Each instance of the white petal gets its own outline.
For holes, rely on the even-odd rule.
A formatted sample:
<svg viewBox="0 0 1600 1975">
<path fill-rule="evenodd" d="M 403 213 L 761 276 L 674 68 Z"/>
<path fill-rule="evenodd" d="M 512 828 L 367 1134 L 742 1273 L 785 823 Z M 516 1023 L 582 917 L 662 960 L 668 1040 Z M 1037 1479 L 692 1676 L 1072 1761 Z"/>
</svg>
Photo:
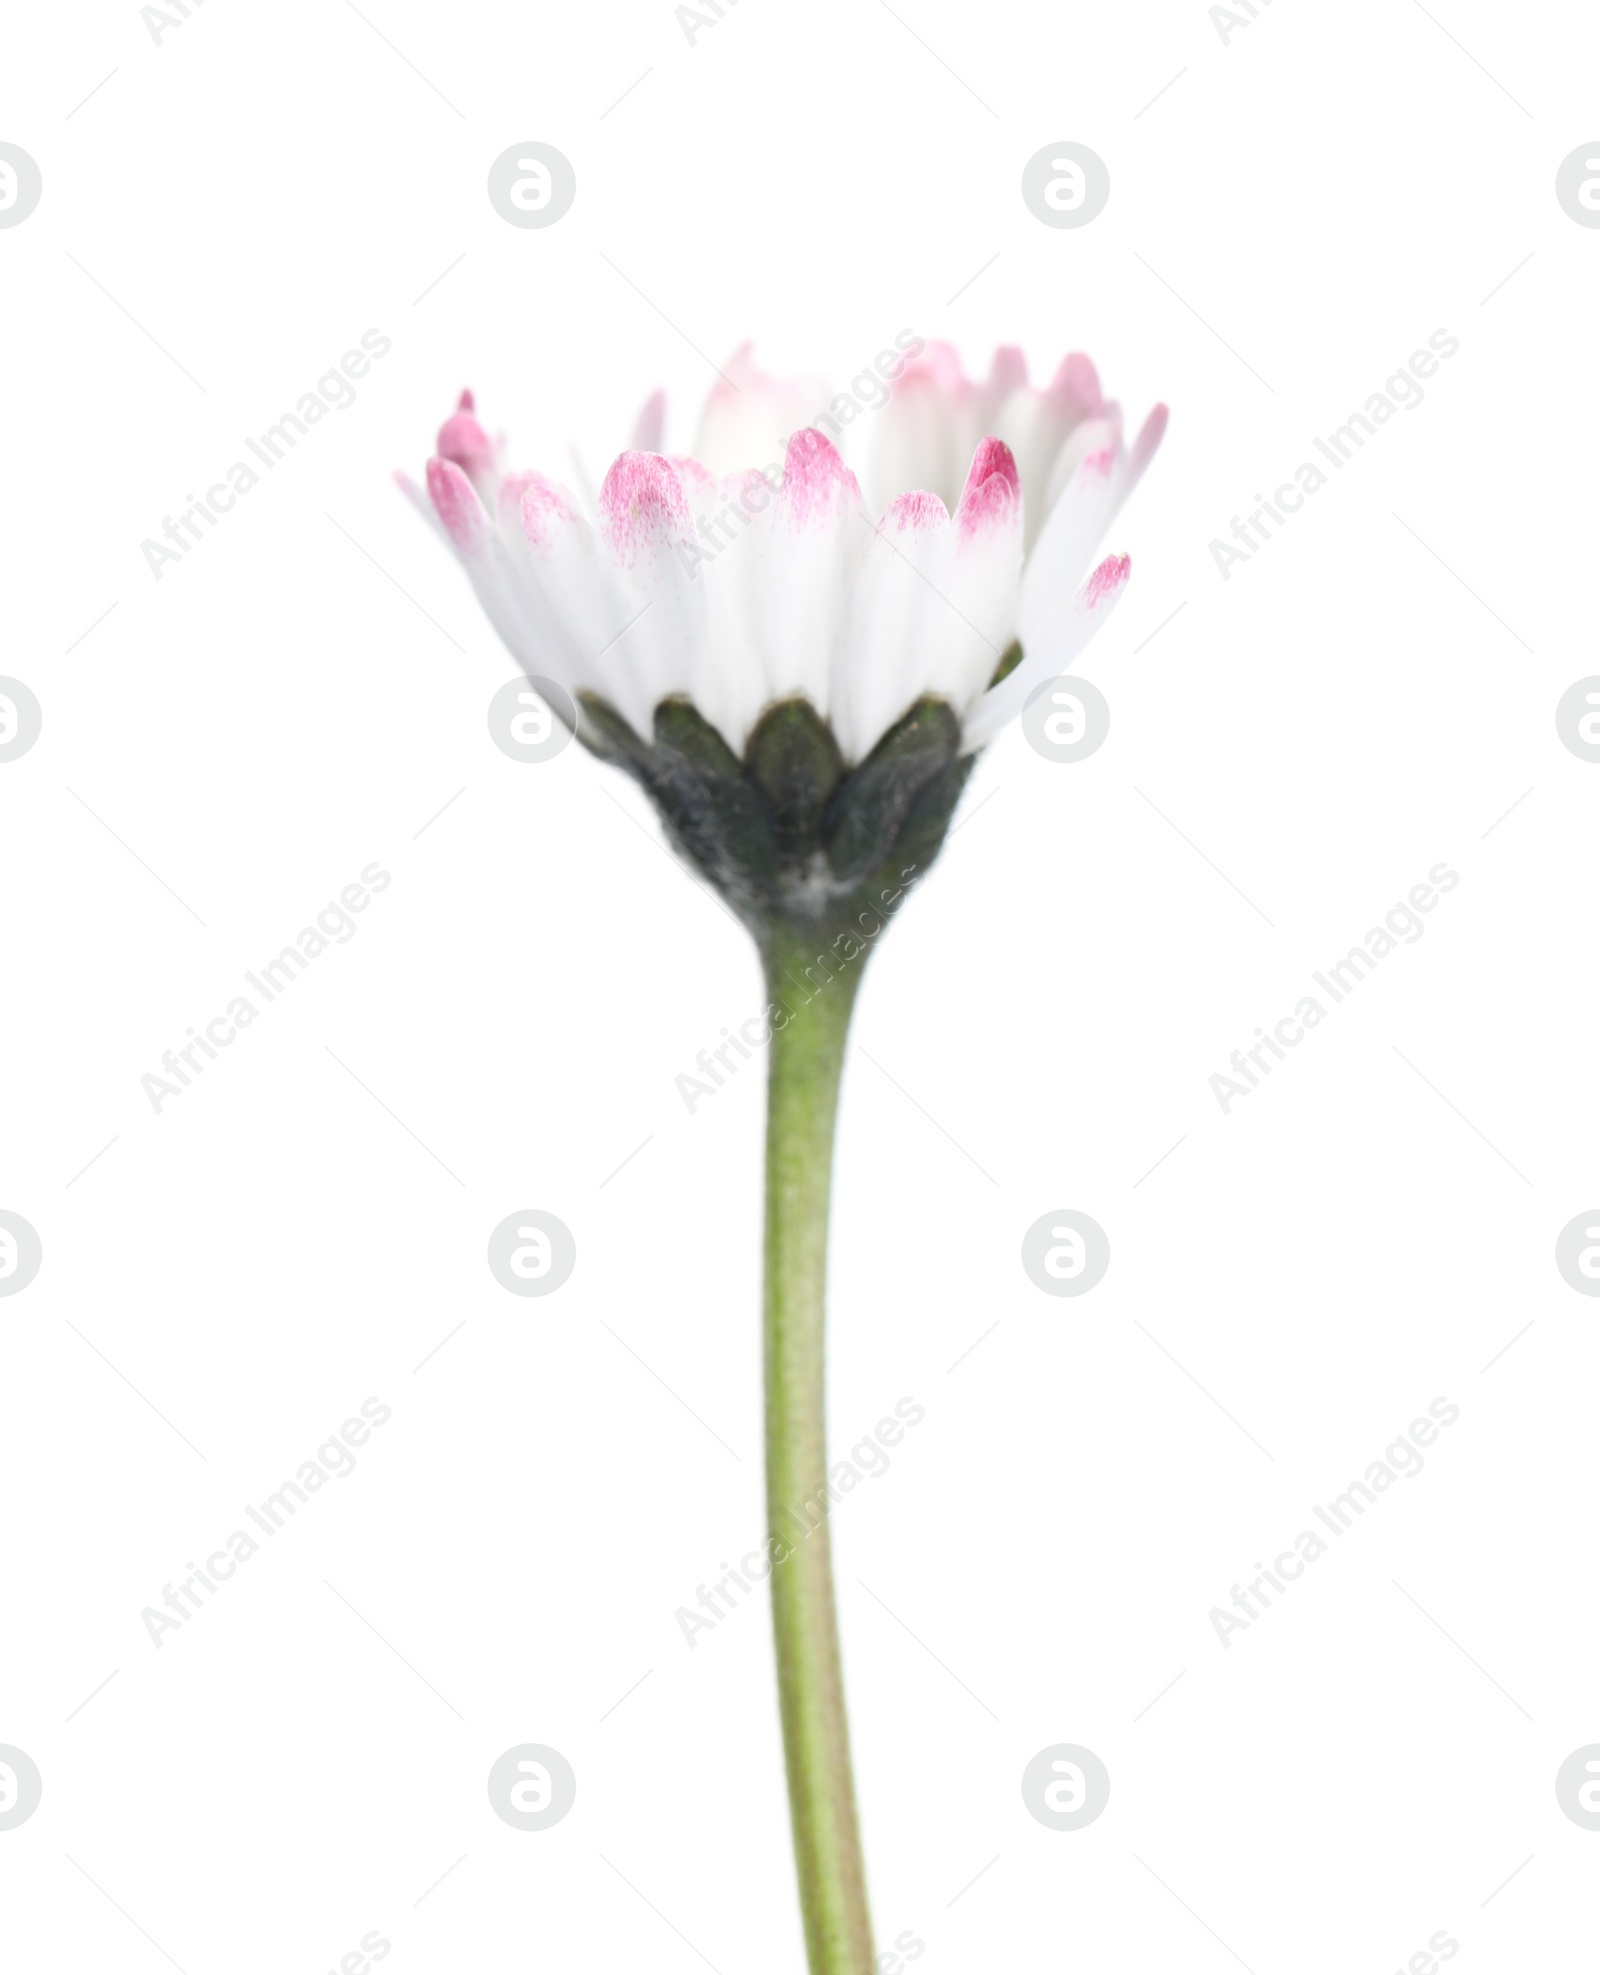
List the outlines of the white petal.
<svg viewBox="0 0 1600 1975">
<path fill-rule="evenodd" d="M 929 648 L 947 635 L 955 535 L 950 516 L 937 495 L 911 491 L 893 502 L 872 535 L 859 573 L 837 659 L 832 688 L 832 725 L 846 761 L 859 761 L 925 689 Z"/>
<path fill-rule="evenodd" d="M 789 436 L 825 411 L 830 400 L 827 380 L 814 374 L 780 381 L 755 369 L 747 343 L 732 356 L 706 401 L 693 449 L 694 456 L 718 478 L 739 471 L 780 466 Z"/>
<path fill-rule="evenodd" d="M 867 494 L 873 512 L 883 512 L 902 492 L 930 489 L 951 507 L 959 494 L 961 475 L 982 432 L 973 429 L 979 421 L 979 386 L 966 378 L 954 347 L 937 341 L 908 366 L 892 387 L 889 403 L 875 415 L 867 473 Z"/>
<path fill-rule="evenodd" d="M 466 571 L 490 621 L 512 655 L 530 673 L 544 670 L 567 685 L 570 656 L 549 642 L 548 629 L 466 472 L 455 462 L 436 457 L 427 462 L 427 487 L 436 515 Z"/>
<path fill-rule="evenodd" d="M 574 691 L 594 687 L 593 656 L 614 633 L 595 533 L 567 489 L 534 472 L 507 476 L 498 495 L 501 534 L 511 560 L 548 628 L 546 642 L 561 652 L 566 670 L 551 673 Z"/>
<path fill-rule="evenodd" d="M 833 667 L 855 579 L 870 538 L 870 526 L 857 482 L 828 438 L 809 427 L 791 437 L 772 523 L 760 620 L 760 640 L 767 691 L 772 700 L 803 694 L 823 719 L 829 718 Z"/>
<path fill-rule="evenodd" d="M 1024 650 L 1023 660 L 1007 677 L 978 700 L 963 725 L 963 750 L 969 752 L 983 745 L 1020 712 L 1030 694 L 1040 684 L 1067 671 L 1098 630 L 1105 624 L 1126 586 L 1132 564 L 1127 556 L 1109 556 L 1099 565 L 1054 626 L 1050 638 Z"/>
<path fill-rule="evenodd" d="M 705 702 L 709 648 L 706 592 L 693 578 L 693 519 L 679 475 L 670 461 L 650 453 L 622 453 L 609 469 L 601 490 L 601 562 L 613 624 L 610 641 L 591 661 L 599 690 L 644 739 L 651 737 L 655 704 L 667 694 L 686 693 L 711 717 Z"/>
<path fill-rule="evenodd" d="M 1068 486 L 1053 505 L 1027 559 L 1021 582 L 1017 629 L 1026 655 L 1050 636 L 1054 624 L 1073 610 L 1075 593 L 1114 512 L 1117 489 L 1115 474 L 1116 456 L 1111 446 L 1102 446 L 1080 462 Z"/>
<path fill-rule="evenodd" d="M 1120 423 L 1102 396 L 1094 366 L 1080 353 L 1065 358 L 1048 390 L 1015 392 L 1000 406 L 989 430 L 1007 441 L 1016 456 L 1027 518 L 1026 547 L 1031 548 L 1057 495 L 1085 455 L 1103 445 L 1116 445 Z"/>
<path fill-rule="evenodd" d="M 752 469 L 713 483 L 703 504 L 695 502 L 697 533 L 704 558 L 694 563 L 694 577 L 705 591 L 708 619 L 708 661 L 695 704 L 738 753 L 769 697 L 760 657 L 762 612 L 774 505 L 771 485 L 762 473 Z"/>
<path fill-rule="evenodd" d="M 945 697 L 961 712 L 987 687 L 1010 641 L 1015 622 L 1023 557 L 1024 508 L 1016 464 L 1005 443 L 990 437 L 977 447 L 954 519 L 954 553 L 949 574 L 949 610 L 939 622 L 941 631 L 930 651 L 926 691 Z"/>
<path fill-rule="evenodd" d="M 1127 498 L 1144 473 L 1160 444 L 1168 424 L 1168 406 L 1158 403 L 1147 417 L 1129 452 L 1119 481 L 1118 504 Z"/>
</svg>

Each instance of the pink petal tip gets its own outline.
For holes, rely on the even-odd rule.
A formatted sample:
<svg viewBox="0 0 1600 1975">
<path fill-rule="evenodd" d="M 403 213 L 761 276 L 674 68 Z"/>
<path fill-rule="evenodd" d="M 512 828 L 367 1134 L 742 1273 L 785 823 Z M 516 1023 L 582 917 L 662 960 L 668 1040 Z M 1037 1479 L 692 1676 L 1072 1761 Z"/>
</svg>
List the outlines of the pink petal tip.
<svg viewBox="0 0 1600 1975">
<path fill-rule="evenodd" d="M 426 474 L 428 492 L 441 523 L 459 550 L 468 551 L 481 539 L 487 523 L 487 517 L 473 485 L 462 468 L 450 459 L 435 457 L 428 460 Z"/>
<path fill-rule="evenodd" d="M 1093 610 L 1108 598 L 1114 598 L 1125 587 L 1131 572 L 1131 556 L 1114 554 L 1106 558 L 1091 574 L 1080 593 L 1080 600 L 1086 609 Z"/>
<path fill-rule="evenodd" d="M 565 490 L 536 471 L 528 470 L 505 477 L 498 491 L 498 504 L 504 523 L 515 522 L 530 545 L 538 547 L 547 541 L 555 530 L 573 523 L 576 517 Z"/>
<path fill-rule="evenodd" d="M 913 490 L 898 495 L 890 504 L 880 525 L 881 530 L 893 529 L 902 534 L 937 528 L 948 523 L 950 517 L 940 496 L 927 491 Z"/>
<path fill-rule="evenodd" d="M 496 460 L 496 448 L 475 415 L 473 395 L 470 390 L 463 390 L 457 411 L 441 425 L 436 442 L 436 452 L 441 458 L 452 461 L 475 479 L 494 472 Z"/>
<path fill-rule="evenodd" d="M 693 519 L 678 474 L 668 459 L 649 452 L 623 452 L 606 473 L 600 496 L 601 517 L 607 540 L 625 559 L 645 547 L 692 531 Z"/>
<path fill-rule="evenodd" d="M 824 525 L 834 516 L 842 502 L 852 498 L 859 502 L 859 490 L 854 476 L 828 437 L 815 427 L 803 427 L 788 440 L 783 476 L 782 501 L 785 518 L 796 526 Z"/>
<path fill-rule="evenodd" d="M 1002 440 L 990 437 L 982 440 L 975 451 L 956 517 L 963 540 L 1011 521 L 1019 506 L 1021 497 L 1019 477 L 1012 451 Z"/>
</svg>

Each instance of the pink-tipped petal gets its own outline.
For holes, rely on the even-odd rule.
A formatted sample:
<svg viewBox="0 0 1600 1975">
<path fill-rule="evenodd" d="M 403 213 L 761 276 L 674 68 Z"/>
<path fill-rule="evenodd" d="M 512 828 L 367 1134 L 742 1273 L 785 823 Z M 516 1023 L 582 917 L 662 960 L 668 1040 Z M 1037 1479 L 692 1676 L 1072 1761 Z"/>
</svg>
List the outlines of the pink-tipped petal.
<svg viewBox="0 0 1600 1975">
<path fill-rule="evenodd" d="M 1021 486 L 1015 460 L 1010 448 L 999 438 L 985 438 L 975 451 L 955 518 L 959 535 L 964 538 L 1009 524 L 1021 501 Z"/>
<path fill-rule="evenodd" d="M 620 454 L 607 473 L 599 495 L 603 538 L 624 567 L 675 539 L 692 535 L 693 518 L 680 476 L 673 463 L 658 454 L 631 451 Z"/>
<path fill-rule="evenodd" d="M 1023 549 L 1023 500 L 1016 462 L 1004 441 L 987 437 L 975 451 L 954 524 L 955 545 L 945 595 L 949 608 L 935 622 L 936 637 L 929 656 L 926 690 L 945 697 L 962 713 L 991 679 L 1013 628 Z"/>
<path fill-rule="evenodd" d="M 885 535 L 916 536 L 949 521 L 949 512 L 939 495 L 927 491 L 913 490 L 900 495 L 890 504 L 879 525 L 879 532 Z"/>
<path fill-rule="evenodd" d="M 479 488 L 497 478 L 498 449 L 475 416 L 473 395 L 469 390 L 463 390 L 456 412 L 441 425 L 436 442 L 436 451 L 439 456 L 459 466 Z"/>
<path fill-rule="evenodd" d="M 1097 426 L 1085 418 L 1087 407 L 1101 408 L 1098 383 L 1086 358 L 1066 359 L 1048 390 L 1017 389 L 995 403 L 987 429 L 1005 439 L 1013 450 L 1023 491 L 1029 543 L 1038 536 L 1056 489 L 1065 482 L 1097 430 L 1110 435 L 1113 428 L 1103 421 Z"/>
<path fill-rule="evenodd" d="M 1044 682 L 1067 672 L 1110 616 L 1127 587 L 1132 567 L 1128 555 L 1113 555 L 1105 558 L 1071 599 L 1069 607 L 1043 633 L 1031 639 L 1022 637 L 1023 659 L 1006 678 L 983 693 L 969 711 L 963 725 L 963 749 L 970 752 L 985 744 L 1020 712 L 1031 694 Z"/>
<path fill-rule="evenodd" d="M 888 404 L 874 415 L 866 480 L 868 503 L 875 510 L 886 509 L 904 490 L 929 489 L 953 508 L 961 492 L 961 475 L 979 439 L 994 427 L 988 416 L 990 393 L 965 376 L 958 353 L 948 343 L 934 342 L 908 364 L 892 388 Z"/>
<path fill-rule="evenodd" d="M 1105 401 L 1095 366 L 1085 354 L 1076 351 L 1063 359 L 1049 388 L 1048 395 L 1068 430 L 1086 417 L 1101 417 L 1105 408 Z"/>
<path fill-rule="evenodd" d="M 691 508 L 697 515 L 700 507 L 715 502 L 721 484 L 716 475 L 703 463 L 689 455 L 674 455 L 669 459 Z"/>
<path fill-rule="evenodd" d="M 603 647 L 619 626 L 601 571 L 595 532 L 567 487 L 531 470 L 505 477 L 498 491 L 497 559 L 506 572 L 507 584 L 535 629 L 537 649 L 550 655 L 545 669 L 564 682 L 590 683 L 585 673 L 589 655 Z"/>
<path fill-rule="evenodd" d="M 936 339 L 927 343 L 919 355 L 909 360 L 898 381 L 899 389 L 910 390 L 931 383 L 944 391 L 956 391 L 964 387 L 971 388 L 971 382 L 966 377 L 960 356 L 954 345 L 946 341 Z"/>
<path fill-rule="evenodd" d="M 805 427 L 790 437 L 784 463 L 780 510 L 786 524 L 795 531 L 830 526 L 842 504 L 860 504 L 860 491 L 855 478 L 830 440 L 815 427 Z"/>
<path fill-rule="evenodd" d="M 803 694 L 825 719 L 831 708 L 833 661 L 847 612 L 854 576 L 868 545 L 870 530 L 858 483 L 827 436 L 808 426 L 791 436 L 772 519 L 760 613 L 761 639 L 767 696 L 773 700 Z"/>
<path fill-rule="evenodd" d="M 1125 554 L 1107 556 L 1094 570 L 1080 592 L 1080 599 L 1085 610 L 1092 611 L 1108 600 L 1115 601 L 1131 577 L 1131 556 Z"/>
<path fill-rule="evenodd" d="M 530 470 L 506 476 L 498 489 L 497 504 L 502 533 L 508 541 L 515 542 L 519 537 L 536 549 L 546 544 L 554 531 L 571 529 L 578 521 L 578 510 L 567 490 L 558 483 L 535 471 Z"/>
<path fill-rule="evenodd" d="M 1105 414 L 1085 419 L 1072 430 L 1058 450 L 1046 478 L 1038 510 L 1030 516 L 1030 546 L 1042 531 L 1046 517 L 1052 512 L 1066 490 L 1080 474 L 1088 460 L 1095 459 L 1104 478 L 1106 453 L 1112 456 L 1111 478 L 1115 479 L 1115 463 L 1121 452 L 1120 419 L 1112 416 L 1115 407 L 1107 405 Z"/>
<path fill-rule="evenodd" d="M 1115 449 L 1101 444 L 1081 458 L 1071 480 L 1052 507 L 1028 555 L 1018 597 L 1017 630 L 1025 651 L 1052 644 L 1075 609 L 1078 585 L 1116 511 L 1121 493 Z"/>
<path fill-rule="evenodd" d="M 529 585 L 463 469 L 453 461 L 433 457 L 427 464 L 427 491 L 440 523 L 463 563 L 482 606 L 509 651 L 529 672 L 543 671 L 566 681 L 574 675 L 572 645 L 533 587 Z"/>
<path fill-rule="evenodd" d="M 781 463 L 788 437 L 827 409 L 832 395 L 827 379 L 815 374 L 789 378 L 773 377 L 756 368 L 748 342 L 732 355 L 706 401 L 692 452 L 718 476 L 752 468 L 764 471 Z"/>
<path fill-rule="evenodd" d="M 466 557 L 480 550 L 488 532 L 488 517 L 476 490 L 462 467 L 452 460 L 435 456 L 428 461 L 426 471 L 428 493 L 440 521 L 459 553 Z"/>
<path fill-rule="evenodd" d="M 669 694 L 688 693 L 708 719 L 716 722 L 707 670 L 710 649 L 708 597 L 700 580 L 694 514 L 681 474 L 668 458 L 647 452 L 624 452 L 611 464 L 600 492 L 600 561 L 615 632 L 609 647 L 594 653 L 591 662 L 600 690 L 641 734 L 649 736 L 654 707 Z"/>
</svg>

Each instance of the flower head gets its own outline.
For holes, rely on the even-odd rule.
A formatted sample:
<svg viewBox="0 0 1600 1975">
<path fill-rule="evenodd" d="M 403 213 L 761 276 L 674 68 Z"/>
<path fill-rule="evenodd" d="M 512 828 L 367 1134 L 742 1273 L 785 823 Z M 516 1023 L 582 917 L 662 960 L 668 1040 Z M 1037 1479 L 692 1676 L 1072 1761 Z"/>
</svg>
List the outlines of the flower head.
<svg viewBox="0 0 1600 1975">
<path fill-rule="evenodd" d="M 664 401 L 658 392 L 591 500 L 536 472 L 508 473 L 467 392 L 442 428 L 426 476 L 428 500 L 402 481 L 457 552 L 492 623 L 520 665 L 571 694 L 581 739 L 634 773 L 654 797 L 679 848 L 717 882 L 752 926 L 824 917 L 883 871 L 936 853 L 975 752 L 1017 714 L 1036 685 L 1067 670 L 1113 610 L 1129 578 L 1128 557 L 1093 558 L 1106 529 L 1152 457 L 1167 422 L 1164 406 L 1151 413 L 1131 447 L 1087 357 L 1068 356 L 1046 388 L 1031 387 L 1020 350 L 998 350 L 986 383 L 967 378 L 953 349 L 921 345 L 887 391 L 866 472 L 871 504 L 835 444 L 836 420 L 821 380 L 773 381 L 739 351 L 708 400 L 692 456 L 663 452 Z"/>
</svg>

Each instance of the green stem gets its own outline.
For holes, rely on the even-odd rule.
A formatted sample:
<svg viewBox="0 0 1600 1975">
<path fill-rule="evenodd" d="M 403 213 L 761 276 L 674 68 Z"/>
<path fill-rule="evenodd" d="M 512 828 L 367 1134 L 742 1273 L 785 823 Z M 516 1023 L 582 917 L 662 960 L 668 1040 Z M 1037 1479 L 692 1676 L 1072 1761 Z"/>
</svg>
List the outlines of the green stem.
<svg viewBox="0 0 1600 1975">
<path fill-rule="evenodd" d="M 846 1036 L 861 963 L 819 970 L 816 946 L 803 935 L 776 931 L 765 951 L 769 998 L 791 1012 L 770 1042 L 764 1314 L 768 1522 L 775 1561 L 771 1575 L 778 1681 L 796 1861 L 811 1975 L 873 1975 L 873 1949 L 846 1721 L 829 1539 L 824 1387 L 825 1280 L 834 1127 Z"/>
</svg>

